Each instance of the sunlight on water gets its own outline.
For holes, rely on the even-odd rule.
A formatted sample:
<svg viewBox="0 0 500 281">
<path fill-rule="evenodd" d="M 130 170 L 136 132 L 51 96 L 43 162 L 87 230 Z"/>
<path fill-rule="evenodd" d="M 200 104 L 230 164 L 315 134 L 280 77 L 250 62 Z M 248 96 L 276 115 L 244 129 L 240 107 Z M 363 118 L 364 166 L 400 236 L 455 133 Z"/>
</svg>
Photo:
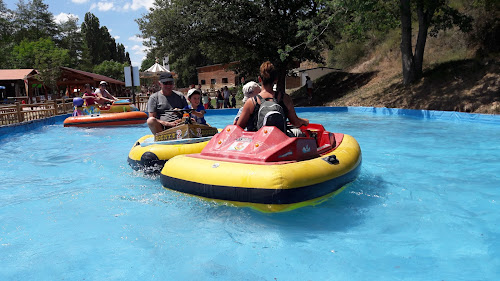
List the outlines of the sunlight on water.
<svg viewBox="0 0 500 281">
<path fill-rule="evenodd" d="M 497 124 L 428 120 L 411 117 L 339 112 L 330 113 L 310 111 L 299 114 L 315 123 L 322 123 L 328 130 L 353 135 L 360 144 L 363 154 L 362 170 L 358 179 L 339 195 L 319 205 L 276 214 L 264 214 L 250 209 L 225 206 L 162 188 L 158 176 L 133 171 L 127 164 L 128 152 L 137 139 L 149 133 L 147 126 L 84 129 L 63 127 L 61 123 L 3 137 L 0 147 L 2 162 L 0 169 L 0 280 L 301 280 L 496 280 L 500 273 L 500 174 L 500 128 Z M 235 115 L 207 115 L 207 121 L 216 127 L 225 127 Z"/>
</svg>

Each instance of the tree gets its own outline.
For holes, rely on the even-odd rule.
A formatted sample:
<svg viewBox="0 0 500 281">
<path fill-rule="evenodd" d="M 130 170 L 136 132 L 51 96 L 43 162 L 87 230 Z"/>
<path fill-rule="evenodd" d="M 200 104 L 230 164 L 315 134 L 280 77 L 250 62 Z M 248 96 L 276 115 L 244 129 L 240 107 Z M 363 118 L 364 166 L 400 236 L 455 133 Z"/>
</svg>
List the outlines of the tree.
<svg viewBox="0 0 500 281">
<path fill-rule="evenodd" d="M 70 60 L 68 67 L 75 68 L 79 65 L 82 54 L 82 37 L 77 24 L 78 18 L 70 16 L 67 21 L 60 23 L 58 27 L 58 34 L 57 38 L 58 46 L 68 50 L 68 53 L 71 59 Z"/>
<path fill-rule="evenodd" d="M 168 59 L 172 59 L 173 63 L 170 64 L 171 68 L 177 70 L 178 78 L 176 82 L 177 87 L 187 87 L 193 84 L 198 84 L 198 80 L 196 67 L 208 65 L 212 63 L 207 57 L 203 55 L 200 49 L 195 50 L 191 49 L 182 54 L 176 54 L 180 57 L 173 56 Z"/>
<path fill-rule="evenodd" d="M 15 46 L 12 55 L 15 59 L 16 67 L 21 68 L 32 68 L 37 69 L 39 73 L 36 78 L 52 89 L 56 89 L 57 85 L 56 83 L 61 74 L 60 70 L 60 66 L 67 64 L 70 58 L 67 50 L 56 47 L 55 43 L 48 37 L 34 42 L 23 40 L 19 45 Z"/>
<path fill-rule="evenodd" d="M 31 30 L 34 34 L 34 38 L 38 39 L 47 36 L 54 37 L 57 32 L 57 27 L 54 21 L 53 13 L 48 12 L 48 5 L 42 2 L 44 0 L 32 0 L 30 8 L 32 17 L 31 20 L 31 27 L 30 25 Z"/>
<path fill-rule="evenodd" d="M 131 65 L 131 60 L 128 52 L 126 52 L 125 55 L 125 63 L 128 63 L 128 65 Z"/>
<path fill-rule="evenodd" d="M 93 66 L 103 62 L 100 60 L 103 47 L 101 39 L 102 33 L 100 26 L 99 20 L 96 16 L 89 12 L 88 11 L 85 15 L 83 23 L 81 25 L 81 31 L 83 42 L 83 55 L 84 61 L 83 63 L 86 69 L 92 69 Z"/>
<path fill-rule="evenodd" d="M 115 60 L 116 62 L 116 43 L 114 38 L 112 38 L 106 26 L 102 26 L 100 30 L 101 35 L 98 39 L 99 41 L 99 45 L 101 50 L 99 54 L 98 63 L 102 62 L 106 60 Z"/>
<path fill-rule="evenodd" d="M 126 62 L 125 47 L 123 44 L 119 43 L 116 47 L 117 59 L 118 62 L 124 63 Z"/>
<path fill-rule="evenodd" d="M 500 44 L 497 43 L 500 41 L 500 1 L 496 0 L 475 0 L 466 4 L 466 9 L 470 10 L 474 19 L 472 32 L 470 32 L 469 41 L 471 45 L 478 46 L 477 54 L 479 57 L 490 54 L 497 55 L 500 51 Z"/>
<path fill-rule="evenodd" d="M 323 7 L 319 12 L 317 17 L 304 20 L 300 23 L 309 35 L 303 44 L 309 44 L 309 41 L 313 41 L 321 39 L 321 34 L 325 33 L 325 48 L 328 48 L 329 52 L 328 62 L 333 66 L 342 67 L 350 66 L 355 63 L 360 58 L 370 51 L 370 45 L 379 37 L 381 37 L 393 28 L 398 27 L 398 20 L 399 12 L 397 0 L 353 0 L 347 1 L 332 0 L 322 2 Z"/>
<path fill-rule="evenodd" d="M 93 68 L 93 72 L 102 75 L 107 76 L 113 78 L 117 80 L 124 81 L 124 67 L 129 66 L 129 64 L 127 63 L 121 63 L 110 60 L 111 61 L 103 61 L 102 63 L 98 65 Z"/>
<path fill-rule="evenodd" d="M 154 5 L 150 12 L 142 18 L 137 20 L 142 33 L 142 38 L 151 38 L 150 42 L 146 41 L 145 45 L 164 54 L 169 54 L 172 59 L 172 66 L 185 52 L 200 50 L 202 54 L 215 63 L 225 63 L 237 60 L 241 63 L 236 69 L 240 74 L 251 73 L 255 74 L 262 62 L 269 60 L 274 63 L 279 72 L 278 89 L 284 89 L 285 77 L 289 69 L 295 67 L 298 62 L 308 60 L 322 62 L 320 53 L 322 49 L 320 40 L 312 41 L 308 44 L 303 44 L 309 35 L 299 24 L 303 20 L 316 17 L 321 7 L 316 1 L 308 0 L 293 0 L 284 2 L 276 0 L 263 0 L 247 1 L 243 0 L 229 1 L 222 1 L 200 0 L 194 2 L 186 0 L 158 0 Z M 279 50 L 285 50 L 280 57 Z M 289 46 L 300 46 L 294 48 Z"/>
<path fill-rule="evenodd" d="M 100 26 L 99 20 L 96 16 L 89 12 L 85 14 L 84 20 L 81 26 L 81 31 L 83 39 L 82 62 L 83 68 L 90 71 L 95 66 L 107 60 L 109 61 L 128 62 L 127 54 L 125 52 L 125 47 L 119 43 L 118 47 L 115 40 L 110 34 L 106 26 Z"/>
<path fill-rule="evenodd" d="M 422 70 L 424 54 L 427 37 L 430 29 L 430 36 L 436 36 L 439 30 L 445 30 L 457 25 L 461 31 L 466 32 L 471 29 L 472 18 L 449 6 L 447 0 L 418 0 L 413 3 L 409 0 L 400 0 L 400 15 L 402 36 L 401 37 L 401 43 L 403 82 L 406 85 L 410 84 L 422 77 Z M 416 11 L 418 22 L 418 28 L 417 39 L 414 53 L 412 49 L 412 8 Z"/>
<path fill-rule="evenodd" d="M 25 4 L 24 0 L 20 0 L 17 4 L 17 8 L 14 12 L 14 16 L 13 21 L 15 29 L 14 39 L 16 43 L 18 43 L 25 39 L 35 41 L 41 38 L 49 37 L 53 38 L 58 30 L 55 23 L 53 20 L 53 14 L 48 11 L 48 5 L 42 2 L 44 0 L 33 0 Z"/>
<path fill-rule="evenodd" d="M 6 7 L 3 1 L 4 0 L 0 0 L 0 16 L 0 68 L 9 68 L 10 63 L 9 62 L 10 53 L 14 45 L 12 41 L 13 27 L 12 19 L 14 14 L 8 9 Z"/>
<path fill-rule="evenodd" d="M 146 70 L 150 67 L 155 63 L 155 58 L 153 57 L 151 52 L 149 52 L 146 54 L 146 58 L 143 60 L 142 61 L 140 69 L 141 73 L 142 72 Z"/>
</svg>

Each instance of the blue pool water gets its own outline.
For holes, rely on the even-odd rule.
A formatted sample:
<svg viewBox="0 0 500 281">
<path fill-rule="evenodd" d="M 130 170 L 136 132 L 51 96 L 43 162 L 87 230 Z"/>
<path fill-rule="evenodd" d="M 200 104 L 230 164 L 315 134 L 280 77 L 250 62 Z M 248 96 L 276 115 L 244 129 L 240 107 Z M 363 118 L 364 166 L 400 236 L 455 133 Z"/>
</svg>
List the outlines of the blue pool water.
<svg viewBox="0 0 500 281">
<path fill-rule="evenodd" d="M 162 188 L 158 177 L 150 177 L 134 171 L 127 164 L 127 155 L 134 142 L 149 131 L 145 125 L 125 128 L 64 128 L 60 120 L 51 125 L 41 125 L 26 132 L 15 129 L 2 131 L 0 150 L 0 280 L 299 280 L 499 280 L 500 269 L 500 118 L 479 116 L 479 121 L 462 121 L 455 118 L 428 118 L 440 112 L 407 115 L 388 112 L 307 109 L 298 111 L 300 116 L 325 125 L 328 130 L 353 135 L 358 141 L 364 154 L 360 177 L 342 193 L 319 205 L 276 214 L 265 214 L 249 209 L 218 205 Z M 219 114 L 208 114 L 207 121 L 221 128 L 231 121 L 236 111 L 226 110 Z"/>
</svg>

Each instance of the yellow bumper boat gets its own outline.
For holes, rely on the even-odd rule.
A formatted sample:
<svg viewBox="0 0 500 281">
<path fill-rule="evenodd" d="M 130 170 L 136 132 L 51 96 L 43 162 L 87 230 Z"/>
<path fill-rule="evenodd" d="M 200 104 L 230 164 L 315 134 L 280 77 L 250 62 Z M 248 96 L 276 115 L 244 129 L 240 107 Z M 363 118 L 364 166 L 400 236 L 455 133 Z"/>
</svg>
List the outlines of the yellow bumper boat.
<svg viewBox="0 0 500 281">
<path fill-rule="evenodd" d="M 165 188 L 232 205 L 250 207 L 265 212 L 275 212 L 288 211 L 304 206 L 317 204 L 341 191 L 358 176 L 361 166 L 361 150 L 356 140 L 351 136 L 343 134 L 327 132 L 321 125 L 311 124 L 302 129 L 307 137 L 290 138 L 275 127 L 264 127 L 256 132 L 247 132 L 234 125 L 228 126 L 213 138 L 200 154 L 183 155 L 172 158 L 165 165 L 160 175 L 162 184 Z"/>
</svg>

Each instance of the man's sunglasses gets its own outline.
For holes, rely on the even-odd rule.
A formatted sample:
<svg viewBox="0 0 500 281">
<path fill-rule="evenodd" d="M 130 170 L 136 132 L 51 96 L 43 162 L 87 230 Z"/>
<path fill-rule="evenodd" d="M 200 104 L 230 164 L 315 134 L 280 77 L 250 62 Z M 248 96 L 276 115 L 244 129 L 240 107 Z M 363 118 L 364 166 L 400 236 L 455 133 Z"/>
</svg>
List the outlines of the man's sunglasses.
<svg viewBox="0 0 500 281">
<path fill-rule="evenodd" d="M 173 81 L 168 81 L 166 82 L 162 82 L 163 85 L 173 85 Z"/>
</svg>

